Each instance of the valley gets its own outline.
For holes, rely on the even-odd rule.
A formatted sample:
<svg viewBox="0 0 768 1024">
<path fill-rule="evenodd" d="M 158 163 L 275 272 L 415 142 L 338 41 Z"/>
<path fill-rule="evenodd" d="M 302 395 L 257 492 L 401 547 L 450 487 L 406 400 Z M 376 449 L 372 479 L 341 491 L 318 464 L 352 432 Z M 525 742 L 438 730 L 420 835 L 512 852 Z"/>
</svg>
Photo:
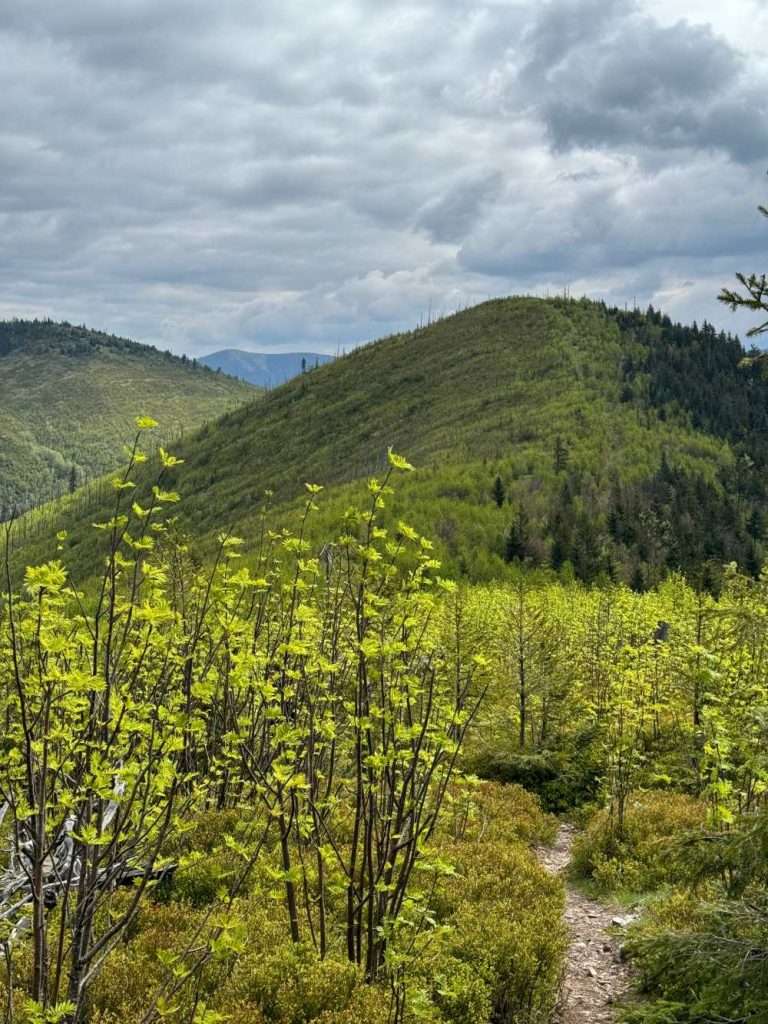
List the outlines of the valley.
<svg viewBox="0 0 768 1024">
<path fill-rule="evenodd" d="M 290 379 L 327 362 L 331 359 L 330 355 L 314 352 L 256 352 L 248 350 L 227 349 L 203 356 L 200 360 L 201 364 L 260 387 L 269 388 L 278 386 Z"/>
</svg>

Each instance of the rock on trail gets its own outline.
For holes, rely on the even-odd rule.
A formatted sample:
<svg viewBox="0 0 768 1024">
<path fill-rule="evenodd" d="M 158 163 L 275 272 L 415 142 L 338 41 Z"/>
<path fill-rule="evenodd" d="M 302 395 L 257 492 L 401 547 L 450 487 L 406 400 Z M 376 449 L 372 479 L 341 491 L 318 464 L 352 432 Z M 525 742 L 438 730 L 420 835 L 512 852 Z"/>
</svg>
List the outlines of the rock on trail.
<svg viewBox="0 0 768 1024">
<path fill-rule="evenodd" d="M 611 927 L 615 919 L 615 912 L 566 885 L 565 919 L 570 929 L 571 939 L 567 955 L 560 1001 L 554 1016 L 556 1024 L 615 1024 L 616 1016 L 614 1006 L 630 989 L 631 968 L 620 957 L 620 938 Z M 540 862 L 552 874 L 562 873 L 570 864 L 572 843 L 575 830 L 570 825 L 560 824 L 554 845 L 537 850 Z"/>
</svg>

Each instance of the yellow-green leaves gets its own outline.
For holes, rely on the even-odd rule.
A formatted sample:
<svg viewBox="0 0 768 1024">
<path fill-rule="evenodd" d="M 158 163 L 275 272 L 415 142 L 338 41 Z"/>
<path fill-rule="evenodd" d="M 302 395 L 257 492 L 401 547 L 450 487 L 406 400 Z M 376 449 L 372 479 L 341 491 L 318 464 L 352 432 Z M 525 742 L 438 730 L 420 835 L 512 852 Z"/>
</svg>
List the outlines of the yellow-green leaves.
<svg viewBox="0 0 768 1024">
<path fill-rule="evenodd" d="M 132 489 L 136 486 L 135 482 L 128 480 L 124 480 L 118 477 L 114 477 L 109 480 L 112 488 L 118 491 Z"/>
<path fill-rule="evenodd" d="M 174 491 L 166 491 L 161 489 L 158 485 L 153 485 L 152 492 L 157 501 L 161 503 L 176 503 L 180 501 L 180 497 L 178 493 Z"/>
<path fill-rule="evenodd" d="M 151 417 L 147 416 L 138 416 L 135 421 L 136 426 L 139 431 L 153 430 L 159 426 L 158 422 Z"/>
<path fill-rule="evenodd" d="M 58 1003 L 54 1006 L 43 1007 L 40 1003 L 29 999 L 25 1004 L 25 1018 L 32 1024 L 63 1024 L 70 1019 L 76 1008 L 74 1004 L 68 1001 Z"/>
<path fill-rule="evenodd" d="M 183 465 L 184 461 L 165 451 L 164 447 L 159 447 L 158 453 L 164 468 L 172 468 L 179 465 Z"/>
<path fill-rule="evenodd" d="M 65 586 L 67 579 L 67 572 L 60 560 L 49 562 L 37 567 L 27 567 L 25 574 L 25 587 L 32 594 L 37 594 L 44 590 L 50 593 L 58 593 Z"/>
<path fill-rule="evenodd" d="M 398 533 L 403 537 L 413 541 L 417 541 L 419 536 L 413 528 L 401 520 L 398 523 Z"/>
<path fill-rule="evenodd" d="M 394 453 L 392 447 L 389 447 L 387 452 L 389 464 L 394 468 L 404 471 L 414 471 L 414 467 L 404 458 Z"/>
<path fill-rule="evenodd" d="M 36 794 L 43 794 L 47 847 L 66 820 L 73 841 L 117 880 L 126 866 L 136 873 L 165 863 L 159 852 L 180 864 L 173 885 L 195 884 L 195 875 L 205 876 L 206 898 L 219 906 L 199 947 L 209 956 L 235 957 L 242 948 L 224 909 L 260 857 L 249 884 L 260 901 L 273 899 L 295 943 L 329 929 L 314 893 L 322 886 L 323 909 L 354 880 L 361 886 L 351 913 L 370 905 L 376 917 L 364 941 L 394 940 L 422 896 L 410 876 L 452 777 L 454 757 L 471 714 L 465 698 L 474 668 L 467 659 L 449 665 L 431 625 L 438 600 L 429 575 L 436 564 L 423 537 L 403 522 L 395 534 L 382 512 L 387 483 L 372 480 L 362 508 L 350 510 L 322 548 L 306 525 L 322 487 L 309 483 L 298 529 L 265 529 L 257 550 L 224 532 L 209 562 L 185 543 L 174 519 L 162 515 L 180 496 L 162 480 L 180 461 L 161 448 L 154 487 L 143 473 L 114 478 L 110 511 L 101 525 L 105 569 L 97 587 L 82 600 L 71 592 L 60 561 L 27 570 L 27 595 L 14 601 L 14 636 L 0 618 L 0 717 L 6 727 L 0 788 L 10 779 L 16 823 L 41 815 Z M 84 942 L 100 941 L 106 921 L 120 931 L 122 916 L 108 885 L 89 891 L 98 923 Z M 192 854 L 185 842 L 208 810 L 217 806 L 234 818 Z M 194 968 L 171 952 L 159 956 L 168 976 L 182 986 Z M 299 915 L 282 915 L 297 890 L 314 894 Z M 22 696 L 9 654 L 15 643 L 22 663 Z M 171 990 L 158 1015 L 172 1016 L 180 1001 Z M 362 839 L 354 852 L 345 837 L 353 822 Z M 410 464 L 390 451 L 390 467 L 408 471 Z M 384 969 L 384 956 L 371 947 L 376 972 Z M 79 906 L 79 892 L 65 904 L 64 914 Z M 365 848 L 375 860 L 371 872 L 361 860 Z M 151 429 L 155 422 L 142 417 L 139 429 Z M 201 1011 L 200 1022 L 217 1018 Z"/>
</svg>

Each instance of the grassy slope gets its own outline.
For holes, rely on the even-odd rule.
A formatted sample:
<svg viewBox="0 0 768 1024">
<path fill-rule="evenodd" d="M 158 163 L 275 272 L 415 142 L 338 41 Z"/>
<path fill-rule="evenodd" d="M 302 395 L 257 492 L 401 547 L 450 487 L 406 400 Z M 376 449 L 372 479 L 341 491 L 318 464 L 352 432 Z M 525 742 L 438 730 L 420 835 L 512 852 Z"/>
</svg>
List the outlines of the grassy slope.
<svg viewBox="0 0 768 1024">
<path fill-rule="evenodd" d="M 663 444 L 675 449 L 683 460 L 706 463 L 722 452 L 720 441 L 656 421 L 656 417 L 619 402 L 621 346 L 618 329 L 593 306 L 562 309 L 540 300 L 511 299 L 488 302 L 416 332 L 385 339 L 282 386 L 257 405 L 238 410 L 202 431 L 179 449 L 187 463 L 178 480 L 191 521 L 199 532 L 210 531 L 223 521 L 248 517 L 253 499 L 270 487 L 279 503 L 300 494 L 304 480 L 336 485 L 382 471 L 389 444 L 419 466 L 435 467 L 504 464 L 510 477 L 547 474 L 550 449 L 557 435 L 567 442 L 573 460 L 578 460 L 598 478 L 631 475 L 658 461 Z"/>
<path fill-rule="evenodd" d="M 0 509 L 47 499 L 52 490 L 68 485 L 72 462 L 79 481 L 108 471 L 118 465 L 136 414 L 149 414 L 162 422 L 164 438 L 174 438 L 258 394 L 250 386 L 153 349 L 80 328 L 41 323 L 0 356 Z M 1 325 L 9 335 L 14 325 Z"/>
<path fill-rule="evenodd" d="M 173 482 L 183 496 L 181 508 L 185 523 L 196 536 L 206 537 L 226 527 L 247 536 L 253 531 L 264 489 L 274 490 L 278 522 L 291 518 L 307 480 L 333 486 L 325 497 L 326 521 L 360 496 L 360 487 L 349 483 L 383 471 L 388 444 L 411 459 L 421 471 L 400 485 L 399 506 L 422 530 L 437 538 L 449 571 L 463 570 L 478 579 L 504 573 L 503 544 L 513 512 L 495 507 L 489 491 L 496 473 L 502 476 L 512 500 L 523 499 L 534 517 L 545 517 L 559 483 L 551 459 L 554 437 L 562 437 L 569 449 L 571 466 L 580 469 L 590 514 L 604 515 L 612 482 L 647 477 L 657 470 L 664 450 L 677 464 L 711 476 L 732 458 L 727 442 L 661 419 L 643 403 L 620 402 L 621 366 L 628 349 L 614 320 L 593 304 L 547 302 L 522 298 L 490 301 L 417 331 L 384 339 L 305 375 L 190 435 L 173 449 L 187 461 Z M 56 511 L 53 526 L 71 531 L 75 560 L 92 566 L 96 542 L 87 527 L 97 513 L 79 500 Z M 25 557 L 39 559 L 50 552 L 46 544 L 26 544 Z"/>
<path fill-rule="evenodd" d="M 225 527 L 249 537 L 254 531 L 264 489 L 274 490 L 278 522 L 288 519 L 286 503 L 297 518 L 305 481 L 334 485 L 323 498 L 318 537 L 349 503 L 366 499 L 357 480 L 384 472 L 387 445 L 410 458 L 420 472 L 399 482 L 395 510 L 438 541 L 440 555 L 450 573 L 462 571 L 481 580 L 505 574 L 504 543 L 515 510 L 495 507 L 490 490 L 497 472 L 505 482 L 510 501 L 523 500 L 533 519 L 544 520 L 560 484 L 553 467 L 553 439 L 562 436 L 569 449 L 571 466 L 583 470 L 585 491 L 596 517 L 605 513 L 613 480 L 649 477 L 658 468 L 664 449 L 677 465 L 694 467 L 709 476 L 731 457 L 727 443 L 662 421 L 651 411 L 620 402 L 622 346 L 619 330 L 596 306 L 558 306 L 537 300 L 515 299 L 489 302 L 416 332 L 386 339 L 281 387 L 260 405 L 232 413 L 181 447 L 186 464 L 176 483 L 183 496 L 184 519 L 196 535 L 210 535 Z"/>
</svg>

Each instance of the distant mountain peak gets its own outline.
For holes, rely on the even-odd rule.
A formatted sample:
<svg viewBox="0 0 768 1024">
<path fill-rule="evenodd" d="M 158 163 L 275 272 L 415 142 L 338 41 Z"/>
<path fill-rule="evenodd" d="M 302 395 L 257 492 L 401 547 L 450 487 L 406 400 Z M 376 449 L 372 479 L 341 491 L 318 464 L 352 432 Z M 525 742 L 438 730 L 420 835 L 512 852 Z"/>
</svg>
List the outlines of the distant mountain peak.
<svg viewBox="0 0 768 1024">
<path fill-rule="evenodd" d="M 269 388 L 277 386 L 305 371 L 310 370 L 331 360 L 332 356 L 328 354 L 306 351 L 281 352 L 252 351 L 228 348 L 202 357 L 199 361 L 204 365 L 255 385 Z"/>
</svg>

